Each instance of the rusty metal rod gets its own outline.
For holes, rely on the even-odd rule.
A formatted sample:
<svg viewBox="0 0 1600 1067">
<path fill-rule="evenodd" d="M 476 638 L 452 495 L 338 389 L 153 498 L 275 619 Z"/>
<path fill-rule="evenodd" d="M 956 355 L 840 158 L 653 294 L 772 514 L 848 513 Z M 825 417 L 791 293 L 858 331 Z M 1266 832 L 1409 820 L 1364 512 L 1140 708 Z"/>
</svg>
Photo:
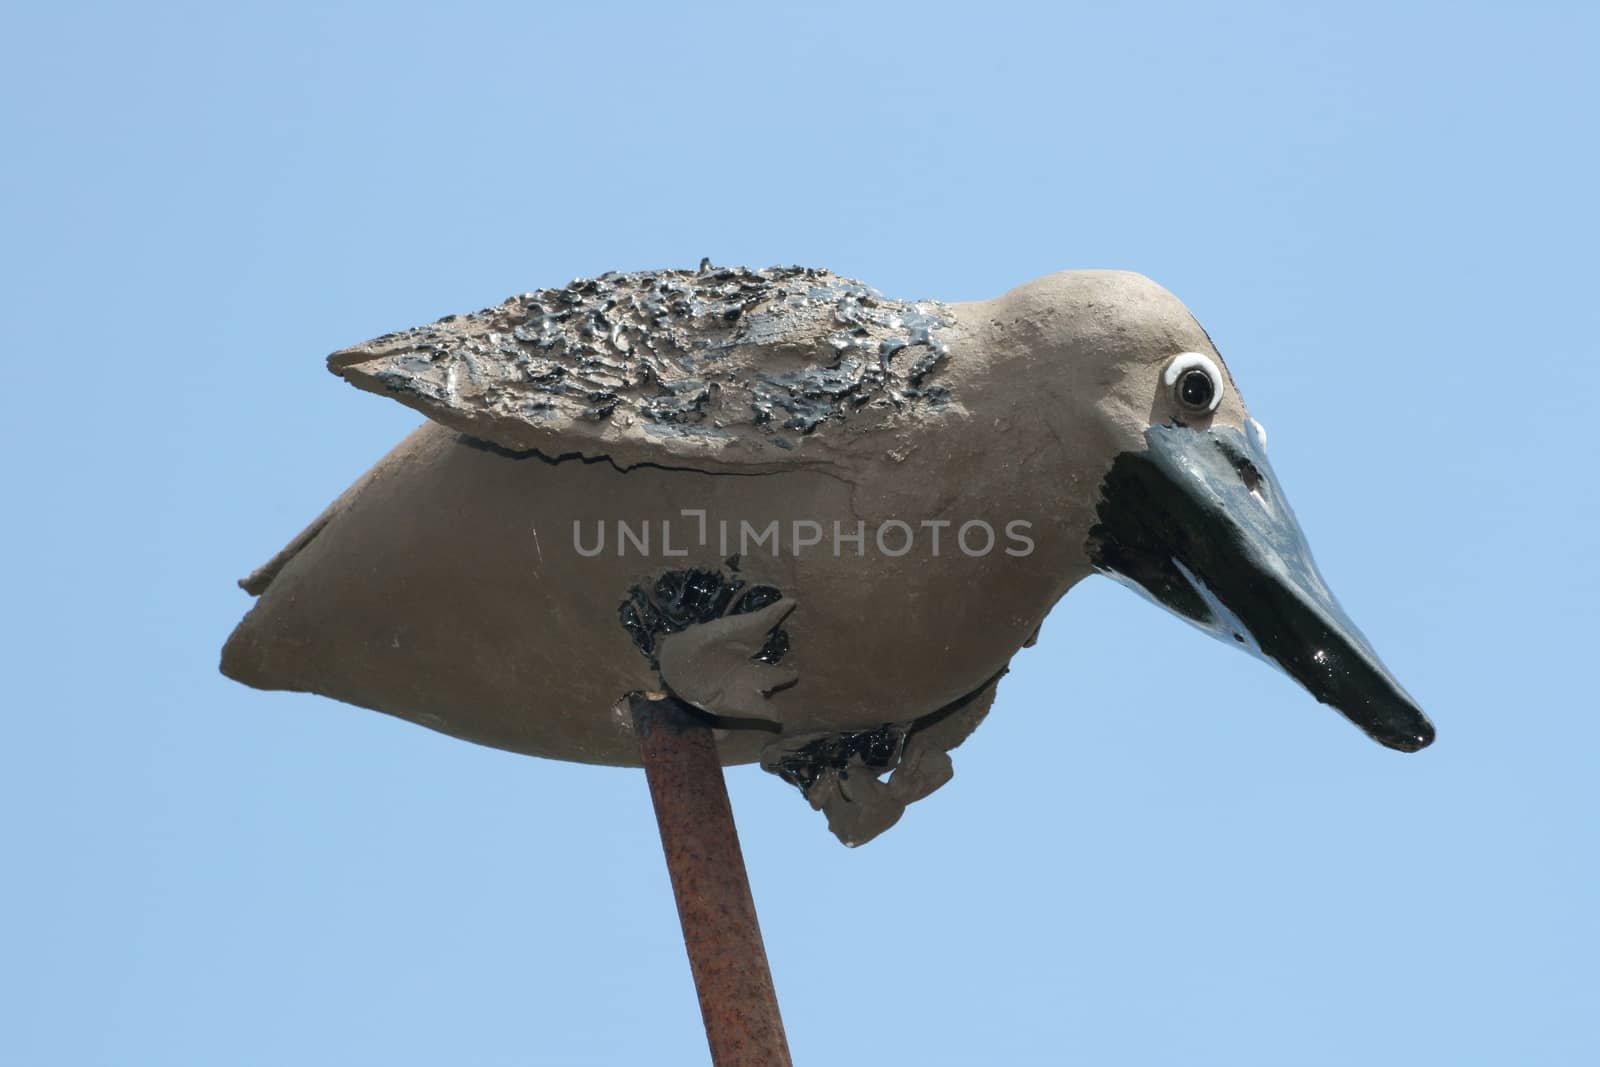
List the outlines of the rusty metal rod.
<svg viewBox="0 0 1600 1067">
<path fill-rule="evenodd" d="M 714 1067 L 788 1067 L 792 1064 L 714 737 L 704 717 L 672 696 L 634 694 L 630 703 Z"/>
</svg>

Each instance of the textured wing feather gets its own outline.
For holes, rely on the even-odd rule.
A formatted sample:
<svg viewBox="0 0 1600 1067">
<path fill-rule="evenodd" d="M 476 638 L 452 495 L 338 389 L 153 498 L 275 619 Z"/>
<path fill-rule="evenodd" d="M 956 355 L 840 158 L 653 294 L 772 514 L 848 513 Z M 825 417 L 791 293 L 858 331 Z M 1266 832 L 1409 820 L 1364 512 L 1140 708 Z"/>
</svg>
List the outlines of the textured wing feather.
<svg viewBox="0 0 1600 1067">
<path fill-rule="evenodd" d="M 861 283 L 815 268 L 773 267 L 615 273 L 510 298 L 500 305 L 379 338 L 329 356 L 330 369 L 359 388 L 394 397 L 439 422 L 504 449 L 563 455 L 607 456 L 623 467 L 645 463 L 731 470 L 774 469 L 806 462 L 826 462 L 828 449 L 808 444 L 812 435 L 848 419 L 867 429 L 922 417 L 949 404 L 949 392 L 934 381 L 949 355 L 941 334 L 953 321 L 943 303 L 892 301 Z"/>
</svg>

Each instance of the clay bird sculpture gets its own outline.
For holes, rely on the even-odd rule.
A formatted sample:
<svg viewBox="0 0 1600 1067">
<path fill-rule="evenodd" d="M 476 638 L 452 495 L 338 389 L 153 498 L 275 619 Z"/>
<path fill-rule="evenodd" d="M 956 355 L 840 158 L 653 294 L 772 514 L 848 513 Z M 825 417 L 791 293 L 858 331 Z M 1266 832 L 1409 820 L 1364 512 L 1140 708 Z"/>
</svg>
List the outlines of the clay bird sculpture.
<svg viewBox="0 0 1600 1067">
<path fill-rule="evenodd" d="M 417 408 L 428 419 L 242 586 L 260 597 L 225 646 L 222 671 L 253 687 L 317 692 L 486 745 L 549 758 L 637 767 L 640 751 L 622 697 L 665 689 L 712 717 L 725 764 L 756 761 L 798 787 L 848 845 L 870 839 L 952 774 L 949 754 L 983 718 L 1012 656 L 1031 641 L 1052 606 L 1085 576 L 1109 574 L 1218 638 L 1273 663 L 1384 746 L 1410 752 L 1430 744 L 1434 729 L 1328 592 L 1265 453 L 1265 439 L 1205 330 L 1174 296 L 1137 273 L 1077 270 L 1043 277 L 992 300 L 968 303 L 902 302 L 817 268 L 723 269 L 706 267 L 584 279 L 334 353 L 329 367 L 352 384 Z"/>
</svg>

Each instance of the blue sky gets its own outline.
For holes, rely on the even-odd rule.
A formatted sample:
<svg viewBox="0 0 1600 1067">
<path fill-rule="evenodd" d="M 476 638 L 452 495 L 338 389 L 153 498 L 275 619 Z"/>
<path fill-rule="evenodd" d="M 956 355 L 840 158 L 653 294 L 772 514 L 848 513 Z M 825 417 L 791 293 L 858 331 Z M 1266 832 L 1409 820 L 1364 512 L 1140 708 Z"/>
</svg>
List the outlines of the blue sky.
<svg viewBox="0 0 1600 1067">
<path fill-rule="evenodd" d="M 750 767 L 728 775 L 792 1043 L 800 1063 L 1577 1064 L 1597 1057 L 1595 602 L 1600 598 L 1593 416 L 1597 387 L 1594 10 L 1590 5 L 645 5 L 12 5 L 3 28 L 0 284 L 8 320 L 4 633 L 10 760 L 0 781 L 9 861 L 0 888 L 0 1061 L 19 1064 L 689 1064 L 705 1062 L 699 1021 L 642 774 L 521 759 L 318 698 L 244 690 L 216 673 L 219 645 L 249 602 L 232 582 L 265 559 L 417 421 L 412 412 L 344 387 L 321 368 L 331 349 L 578 275 L 699 262 L 822 264 L 903 298 L 978 299 L 1063 267 L 1135 268 L 1176 291 L 1205 323 L 1272 439 L 1273 461 L 1339 597 L 1438 725 L 1439 742 L 1415 757 L 1382 750 L 1281 677 L 1097 578 L 1064 599 L 1003 686 L 990 720 L 956 755 L 956 779 L 871 846 L 845 851 L 788 787 Z"/>
</svg>

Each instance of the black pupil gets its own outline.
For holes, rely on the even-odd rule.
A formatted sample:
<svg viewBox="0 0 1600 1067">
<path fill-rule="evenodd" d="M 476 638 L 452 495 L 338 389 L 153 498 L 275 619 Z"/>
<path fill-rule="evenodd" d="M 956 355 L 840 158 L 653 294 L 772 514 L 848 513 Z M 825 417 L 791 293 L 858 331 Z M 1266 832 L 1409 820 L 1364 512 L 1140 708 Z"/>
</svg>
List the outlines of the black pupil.
<svg viewBox="0 0 1600 1067">
<path fill-rule="evenodd" d="M 1191 369 L 1182 376 L 1179 383 L 1179 397 L 1186 405 L 1197 408 L 1209 407 L 1214 394 L 1213 384 L 1208 374 L 1201 370 Z"/>
</svg>

